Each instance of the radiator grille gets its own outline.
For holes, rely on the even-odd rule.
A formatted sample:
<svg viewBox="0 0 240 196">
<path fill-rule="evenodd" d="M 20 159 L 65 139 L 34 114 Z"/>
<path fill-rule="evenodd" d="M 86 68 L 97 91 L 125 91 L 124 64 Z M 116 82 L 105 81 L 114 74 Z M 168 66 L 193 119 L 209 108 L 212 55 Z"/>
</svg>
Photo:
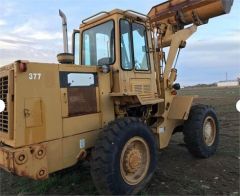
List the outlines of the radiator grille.
<svg viewBox="0 0 240 196">
<path fill-rule="evenodd" d="M 140 84 L 136 84 L 138 85 L 133 85 L 134 92 L 138 94 L 146 93 L 150 93 L 151 92 L 151 88 L 150 85 L 146 85 L 144 84 L 145 85 Z"/>
<path fill-rule="evenodd" d="M 7 104 L 8 106 L 7 102 L 8 86 L 8 76 L 3 76 L 5 77 L 0 78 L 0 99 L 3 100 L 6 105 L 6 107 L 4 111 L 0 113 L 0 132 L 7 133 L 8 133 L 8 117 Z"/>
</svg>

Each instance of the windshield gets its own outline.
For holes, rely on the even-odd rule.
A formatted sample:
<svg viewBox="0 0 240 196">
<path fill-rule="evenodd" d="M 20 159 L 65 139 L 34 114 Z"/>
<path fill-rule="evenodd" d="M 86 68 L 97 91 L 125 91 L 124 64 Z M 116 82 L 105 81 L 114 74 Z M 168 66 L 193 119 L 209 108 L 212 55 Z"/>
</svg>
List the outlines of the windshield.
<svg viewBox="0 0 240 196">
<path fill-rule="evenodd" d="M 114 50 L 115 46 L 114 39 L 115 32 L 114 31 L 114 23 L 113 21 L 109 21 L 107 22 L 92 28 L 84 31 L 83 33 L 82 48 L 82 64 L 85 65 L 109 65 L 114 63 L 115 59 L 115 54 Z"/>
</svg>

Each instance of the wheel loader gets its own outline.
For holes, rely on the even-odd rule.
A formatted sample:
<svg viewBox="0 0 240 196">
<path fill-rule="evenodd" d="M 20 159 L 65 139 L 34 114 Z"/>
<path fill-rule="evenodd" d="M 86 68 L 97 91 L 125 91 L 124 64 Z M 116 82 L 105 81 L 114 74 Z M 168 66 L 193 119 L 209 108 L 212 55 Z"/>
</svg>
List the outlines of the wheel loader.
<svg viewBox="0 0 240 196">
<path fill-rule="evenodd" d="M 193 105 L 194 96 L 181 96 L 177 94 L 181 84 L 176 83 L 177 73 L 176 63 L 179 52 L 185 48 L 188 38 L 192 36 L 201 25 L 205 25 L 210 19 L 230 12 L 234 0 L 170 0 L 153 7 L 147 15 L 131 10 L 124 11 L 117 9 L 110 12 L 101 12 L 82 21 L 79 29 L 73 31 L 72 43 L 72 53 L 69 53 L 67 35 L 67 20 L 65 15 L 60 9 L 59 13 L 62 19 L 64 52 L 57 55 L 58 63 L 52 64 L 32 62 L 25 60 L 18 60 L 13 63 L 0 68 L 0 99 L 5 102 L 6 108 L 0 115 L 0 167 L 9 172 L 36 180 L 51 178 L 50 174 L 72 166 L 81 160 L 90 160 L 92 178 L 100 194 L 125 195 L 137 194 L 150 180 L 157 165 L 157 149 L 161 150 L 167 147 L 173 134 L 177 132 L 183 132 L 186 146 L 193 155 L 200 158 L 207 158 L 215 154 L 219 140 L 219 126 L 216 114 L 212 107 L 205 105 Z"/>
</svg>

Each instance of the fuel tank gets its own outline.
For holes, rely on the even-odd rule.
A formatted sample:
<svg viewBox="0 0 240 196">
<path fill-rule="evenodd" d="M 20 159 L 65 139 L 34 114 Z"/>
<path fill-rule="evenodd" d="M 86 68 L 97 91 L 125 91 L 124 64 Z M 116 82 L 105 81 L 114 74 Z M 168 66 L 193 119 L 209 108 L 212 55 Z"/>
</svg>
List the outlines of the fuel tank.
<svg viewBox="0 0 240 196">
<path fill-rule="evenodd" d="M 211 18 L 213 18 L 224 14 L 228 14 L 230 11 L 234 0 L 170 0 L 163 3 L 153 7 L 148 14 L 152 23 L 157 22 L 165 23 L 170 24 L 177 24 L 188 25 L 193 23 L 199 25 L 203 23 L 205 23 Z"/>
</svg>

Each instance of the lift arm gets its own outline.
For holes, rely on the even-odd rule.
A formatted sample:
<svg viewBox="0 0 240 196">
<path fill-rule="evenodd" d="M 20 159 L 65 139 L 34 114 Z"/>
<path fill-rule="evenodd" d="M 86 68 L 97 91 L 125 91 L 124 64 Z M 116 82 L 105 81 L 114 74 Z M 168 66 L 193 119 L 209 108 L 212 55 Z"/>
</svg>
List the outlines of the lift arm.
<svg viewBox="0 0 240 196">
<path fill-rule="evenodd" d="M 229 13 L 233 4 L 233 0 L 170 0 L 158 5 L 157 5 L 152 8 L 148 14 L 149 19 L 153 32 L 157 32 L 155 35 L 157 40 L 155 43 L 156 53 L 155 55 L 156 63 L 155 67 L 158 68 L 162 66 L 160 62 L 164 57 L 163 51 L 162 49 L 170 46 L 170 48 L 166 63 L 164 70 L 156 69 L 157 74 L 159 78 L 157 76 L 157 84 L 159 90 L 159 84 L 158 84 L 160 80 L 164 80 L 164 88 L 169 87 L 171 88 L 173 81 L 176 76 L 176 74 L 172 68 L 178 49 L 185 46 L 187 39 L 197 30 L 197 26 L 202 25 L 207 23 L 210 18 L 216 17 L 225 14 Z M 186 25 L 192 25 L 192 26 L 186 28 Z M 173 73 L 171 77 L 171 70 L 173 70 Z M 159 95 L 163 93 L 159 93 Z"/>
<path fill-rule="evenodd" d="M 195 25 L 192 26 L 185 29 L 183 29 L 177 32 L 170 37 L 172 37 L 171 40 L 172 40 L 171 43 L 167 59 L 164 71 L 164 78 L 168 78 L 173 64 L 179 48 L 181 45 L 183 43 L 193 34 L 196 32 L 197 28 L 197 26 Z"/>
</svg>

